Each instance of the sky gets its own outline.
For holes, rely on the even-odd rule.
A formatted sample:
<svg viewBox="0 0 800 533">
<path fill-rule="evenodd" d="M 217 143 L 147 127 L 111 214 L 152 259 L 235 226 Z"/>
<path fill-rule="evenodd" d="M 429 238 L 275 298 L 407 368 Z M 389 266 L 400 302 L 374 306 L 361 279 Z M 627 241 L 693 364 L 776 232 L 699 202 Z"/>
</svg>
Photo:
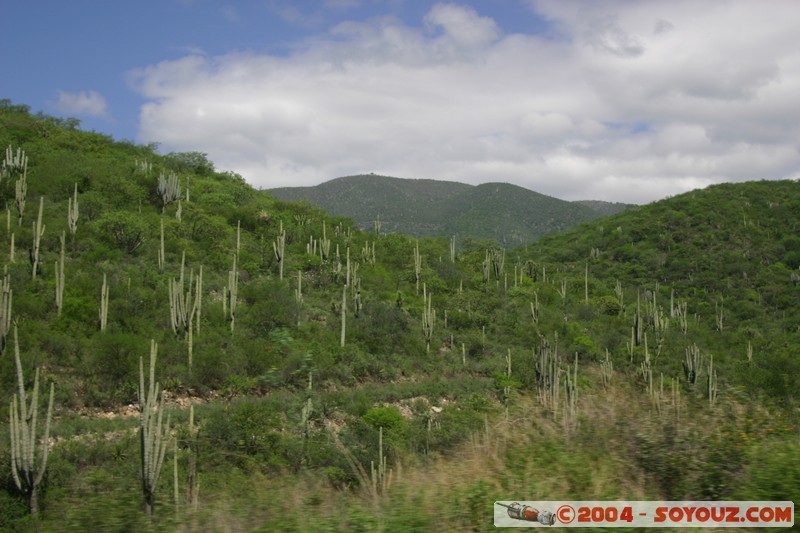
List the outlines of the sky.
<svg viewBox="0 0 800 533">
<path fill-rule="evenodd" d="M 135 2 L 88 0 L 31 0 L 5 3 L 0 20 L 0 96 L 53 116 L 79 118 L 83 128 L 142 144 L 158 143 L 160 153 L 194 151 L 205 152 L 218 169 L 237 172 L 256 188 L 314 185 L 341 176 L 369 173 L 416 179 L 441 179 L 467 183 L 508 182 L 566 200 L 592 199 L 643 204 L 720 182 L 800 178 L 800 2 L 793 0 L 468 0 L 441 3 L 412 0 L 223 1 L 207 0 L 142 0 Z"/>
</svg>

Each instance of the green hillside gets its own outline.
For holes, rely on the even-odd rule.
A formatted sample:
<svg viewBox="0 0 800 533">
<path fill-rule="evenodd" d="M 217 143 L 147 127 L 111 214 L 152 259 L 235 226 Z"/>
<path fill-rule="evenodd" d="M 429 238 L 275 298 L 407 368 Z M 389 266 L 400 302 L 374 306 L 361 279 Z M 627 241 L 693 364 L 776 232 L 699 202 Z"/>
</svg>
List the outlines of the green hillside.
<svg viewBox="0 0 800 533">
<path fill-rule="evenodd" d="M 544 235 L 561 231 L 581 223 L 625 209 L 628 205 L 603 202 L 567 202 L 506 183 L 491 183 L 475 186 L 454 182 L 427 180 L 413 180 L 374 175 L 360 175 L 338 178 L 313 187 L 276 188 L 268 191 L 276 197 L 288 201 L 304 201 L 321 208 L 329 213 L 350 218 L 362 229 L 371 230 L 376 220 L 380 219 L 382 231 L 389 233 L 400 233 L 417 237 L 436 236 L 494 240 L 502 246 L 508 248 L 532 242 Z"/>
<path fill-rule="evenodd" d="M 495 500 L 800 500 L 800 446 L 797 441 L 800 314 L 797 227 L 800 183 L 758 182 L 710 187 L 588 223 L 521 248 L 503 249 L 465 238 L 454 251 L 449 240 L 360 231 L 353 222 L 252 189 L 239 175 L 218 170 L 199 152 L 159 155 L 152 146 L 139 146 L 78 129 L 78 122 L 31 114 L 27 107 L 0 101 L 0 146 L 11 148 L 0 185 L 7 216 L 0 223 L 0 346 L 0 531 L 491 531 Z M 55 387 L 47 462 L 36 491 L 37 515 L 31 516 L 31 491 L 17 486 L 17 479 L 36 479 L 44 457 L 37 445 L 32 468 L 20 462 L 21 428 L 35 426 L 33 442 L 43 438 L 51 383 Z M 158 344 L 152 372 L 164 392 L 160 409 L 155 388 L 148 402 L 151 341 Z M 151 458 L 164 454 L 158 480 L 142 465 L 142 439 Z M 20 415 L 20 382 L 30 408 L 38 374 L 38 415 Z M 432 203 L 446 194 L 433 183 L 427 184 Z M 26 173 L 14 161 L 23 151 L 28 160 Z M 146 432 L 141 429 L 142 413 L 152 413 Z"/>
</svg>

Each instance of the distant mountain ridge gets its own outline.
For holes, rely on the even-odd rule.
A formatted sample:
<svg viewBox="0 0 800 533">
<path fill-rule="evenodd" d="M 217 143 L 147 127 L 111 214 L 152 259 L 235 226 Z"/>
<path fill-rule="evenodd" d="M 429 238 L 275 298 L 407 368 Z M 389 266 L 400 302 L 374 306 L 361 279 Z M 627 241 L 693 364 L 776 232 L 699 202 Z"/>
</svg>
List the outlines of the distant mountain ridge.
<svg viewBox="0 0 800 533">
<path fill-rule="evenodd" d="M 363 229 L 372 229 L 375 220 L 380 219 L 382 231 L 386 233 L 401 233 L 418 237 L 455 235 L 477 239 L 493 239 L 503 246 L 510 247 L 532 242 L 547 234 L 563 231 L 582 223 L 627 209 L 631 205 L 590 200 L 574 202 L 565 201 L 507 183 L 488 183 L 475 186 L 457 182 L 422 179 L 407 179 L 370 174 L 336 178 L 316 186 L 279 188 L 268 190 L 272 195 L 283 201 L 305 201 L 335 215 L 351 218 Z"/>
</svg>

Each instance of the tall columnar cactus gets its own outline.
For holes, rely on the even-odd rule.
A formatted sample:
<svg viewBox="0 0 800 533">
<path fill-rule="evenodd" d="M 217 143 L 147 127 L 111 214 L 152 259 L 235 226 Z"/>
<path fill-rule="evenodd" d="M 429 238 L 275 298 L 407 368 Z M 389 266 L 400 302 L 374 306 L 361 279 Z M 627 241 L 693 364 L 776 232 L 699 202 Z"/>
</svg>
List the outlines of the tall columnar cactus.
<svg viewBox="0 0 800 533">
<path fill-rule="evenodd" d="M 10 286 L 10 282 L 7 265 L 4 266 L 2 283 L 0 295 L 0 353 L 2 353 L 7 345 L 7 340 L 11 325 L 13 291 Z"/>
<path fill-rule="evenodd" d="M 611 361 L 609 352 L 606 347 L 605 358 L 600 364 L 600 368 L 603 387 L 607 390 L 610 387 L 613 375 L 613 362 Z"/>
<path fill-rule="evenodd" d="M 234 254 L 233 259 L 232 268 L 228 273 L 228 281 L 227 292 L 231 332 L 233 333 L 235 326 L 235 317 L 238 295 L 238 281 L 239 277 L 237 265 L 237 255 Z"/>
<path fill-rule="evenodd" d="M 157 193 L 162 202 L 162 213 L 163 213 L 167 205 L 179 199 L 181 194 L 180 180 L 174 173 L 170 173 L 166 178 L 162 172 L 158 177 Z"/>
<path fill-rule="evenodd" d="M 379 441 L 378 450 L 379 454 L 377 468 L 374 461 L 371 462 L 370 478 L 373 498 L 377 499 L 378 495 L 386 493 L 392 482 L 392 470 L 387 468 L 387 458 L 384 453 L 383 446 L 383 427 L 379 426 Z"/>
<path fill-rule="evenodd" d="M 558 352 L 557 337 L 555 344 L 551 346 L 545 337 L 541 337 L 536 364 L 536 380 L 538 397 L 541 405 L 555 414 L 559 406 L 560 390 L 560 357 Z"/>
<path fill-rule="evenodd" d="M 41 238 L 45 230 L 45 226 L 42 222 L 43 206 L 44 197 L 40 197 L 40 201 L 38 215 L 36 222 L 33 223 L 33 245 L 31 249 L 32 279 L 35 280 L 39 269 L 39 257 L 41 242 Z"/>
<path fill-rule="evenodd" d="M 342 295 L 341 310 L 340 308 L 341 316 L 340 346 L 344 348 L 346 339 L 346 323 L 347 291 L 348 287 L 346 283 L 343 287 Z"/>
<path fill-rule="evenodd" d="M 26 173 L 28 158 L 24 151 L 18 147 L 16 153 L 12 149 L 11 145 L 8 145 L 5 152 L 5 157 L 0 168 L 0 179 L 8 177 L 9 178 L 18 177 L 21 175 Z"/>
<path fill-rule="evenodd" d="M 285 252 L 286 234 L 281 221 L 280 226 L 279 233 L 275 240 L 272 244 L 275 257 L 278 263 L 279 271 L 279 279 L 282 280 L 283 276 Z"/>
<path fill-rule="evenodd" d="M 450 243 L 450 259 L 452 263 L 455 263 L 456 255 L 456 238 L 454 234 L 451 238 Z"/>
<path fill-rule="evenodd" d="M 373 224 L 374 224 L 374 230 L 377 237 L 381 237 L 381 229 L 382 225 L 380 220 L 380 216 L 378 215 L 375 220 Z"/>
<path fill-rule="evenodd" d="M 414 266 L 416 286 L 416 293 L 419 294 L 419 290 L 420 278 L 421 274 L 422 260 L 421 255 L 419 249 L 419 242 L 417 239 L 415 243 L 414 254 Z"/>
<path fill-rule="evenodd" d="M 565 376 L 565 390 L 566 394 L 564 400 L 564 413 L 563 420 L 565 428 L 568 430 L 574 429 L 577 425 L 577 404 L 578 394 L 577 381 L 578 355 L 576 352 L 574 366 L 572 369 L 568 364 Z"/>
<path fill-rule="evenodd" d="M 154 377 L 157 354 L 157 343 L 151 339 L 150 356 L 149 381 L 146 389 L 143 364 L 143 360 L 140 356 L 139 406 L 140 410 L 140 453 L 142 486 L 145 504 L 145 511 L 148 516 L 152 515 L 155 493 L 170 435 L 170 417 L 167 417 L 166 425 L 163 425 L 163 394 L 159 390 L 159 384 L 155 382 Z"/>
<path fill-rule="evenodd" d="M 51 382 L 45 429 L 37 466 L 36 442 L 39 382 L 39 372 L 36 368 L 33 389 L 28 405 L 24 385 L 24 381 L 20 357 L 16 326 L 14 330 L 14 347 L 18 386 L 18 394 L 13 396 L 9 411 L 11 443 L 11 470 L 15 484 L 28 500 L 31 515 L 38 514 L 38 490 L 46 469 L 49 449 L 49 433 L 52 415 L 54 395 L 54 386 Z"/>
<path fill-rule="evenodd" d="M 168 294 L 170 309 L 171 326 L 175 334 L 187 338 L 193 325 L 193 321 L 198 309 L 202 293 L 202 265 L 196 280 L 195 279 L 193 268 L 190 272 L 188 287 L 185 288 L 185 251 L 182 256 L 179 278 L 177 280 L 173 278 L 168 281 Z"/>
<path fill-rule="evenodd" d="M 299 307 L 303 302 L 302 287 L 302 271 L 298 269 L 297 274 L 297 286 L 295 290 L 295 300 Z"/>
<path fill-rule="evenodd" d="M 100 331 L 103 332 L 106 330 L 108 318 L 109 300 L 109 287 L 107 283 L 107 276 L 104 272 L 101 290 L 101 297 L 99 314 L 100 322 Z"/>
<path fill-rule="evenodd" d="M 588 261 L 585 265 L 584 288 L 584 304 L 588 306 L 589 302 L 588 276 Z"/>
<path fill-rule="evenodd" d="M 326 231 L 326 226 L 325 221 L 323 221 L 322 232 L 322 237 L 319 242 L 320 246 L 320 257 L 323 262 L 327 262 L 330 254 L 331 241 L 327 238 Z"/>
<path fill-rule="evenodd" d="M 308 382 L 306 396 L 306 402 L 301 412 L 301 422 L 303 429 L 303 456 L 304 460 L 307 460 L 307 448 L 310 435 L 310 423 L 313 410 L 313 403 L 312 399 L 313 383 L 312 372 L 308 371 Z"/>
<path fill-rule="evenodd" d="M 68 209 L 67 218 L 68 226 L 73 239 L 76 233 L 79 216 L 78 191 L 77 182 L 74 187 L 74 191 L 73 196 L 68 199 Z"/>
<path fill-rule="evenodd" d="M 165 256 L 164 225 L 164 221 L 162 217 L 160 220 L 160 239 L 158 253 L 158 268 L 159 272 L 163 272 L 165 265 Z"/>
<path fill-rule="evenodd" d="M 484 259 L 482 263 L 482 269 L 483 281 L 486 285 L 490 279 L 491 271 L 491 261 L 488 250 L 486 250 Z"/>
<path fill-rule="evenodd" d="M 27 167 L 28 159 L 24 151 L 20 148 L 14 153 L 10 145 L 6 148 L 5 158 L 0 169 L 0 179 L 6 177 L 10 180 L 16 178 L 15 187 L 15 202 L 18 212 L 18 223 L 21 224 L 24 212 L 27 193 Z"/>
<path fill-rule="evenodd" d="M 494 273 L 496 278 L 499 279 L 501 274 L 503 274 L 504 270 L 505 256 L 505 249 L 492 249 L 489 251 L 489 255 Z"/>
<path fill-rule="evenodd" d="M 423 334 L 426 342 L 426 351 L 429 352 L 434 330 L 436 314 L 434 309 L 432 309 L 432 294 L 427 294 L 426 286 L 423 283 L 423 300 L 422 323 Z"/>
<path fill-rule="evenodd" d="M 57 312 L 60 317 L 63 305 L 63 297 L 65 285 L 64 269 L 65 265 L 65 232 L 62 231 L 62 234 L 60 239 L 61 245 L 61 249 L 59 259 L 55 264 L 55 282 L 56 287 L 55 292 Z"/>
<path fill-rule="evenodd" d="M 685 360 L 683 365 L 684 373 L 688 383 L 695 384 L 700 373 L 702 362 L 700 351 L 697 345 L 693 344 L 685 349 Z"/>
<path fill-rule="evenodd" d="M 187 448 L 189 449 L 187 481 L 187 501 L 195 509 L 197 508 L 200 484 L 199 483 L 197 472 L 197 464 L 199 443 L 198 441 L 199 425 L 194 424 L 194 410 L 193 405 L 190 405 L 188 428 Z"/>
<path fill-rule="evenodd" d="M 240 252 L 241 242 L 241 221 L 237 220 L 236 242 L 236 250 L 237 256 Z"/>
<path fill-rule="evenodd" d="M 713 367 L 713 355 L 711 355 L 709 360 L 707 384 L 708 388 L 708 394 L 709 406 L 713 407 L 716 401 L 718 392 L 717 375 L 717 371 Z"/>
</svg>

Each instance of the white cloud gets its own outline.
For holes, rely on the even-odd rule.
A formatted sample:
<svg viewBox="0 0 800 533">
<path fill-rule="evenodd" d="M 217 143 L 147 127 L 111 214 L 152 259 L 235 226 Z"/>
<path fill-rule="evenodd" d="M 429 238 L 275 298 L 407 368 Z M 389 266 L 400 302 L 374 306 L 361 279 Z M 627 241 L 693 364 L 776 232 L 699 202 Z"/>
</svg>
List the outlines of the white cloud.
<svg viewBox="0 0 800 533">
<path fill-rule="evenodd" d="M 160 141 L 166 150 L 206 151 L 219 168 L 238 171 L 253 185 L 267 187 L 313 184 L 347 174 L 373 172 L 412 178 L 439 178 L 468 182 L 507 181 L 562 198 L 646 202 L 715 182 L 796 176 L 800 167 L 797 139 L 800 132 L 800 36 L 795 28 L 800 6 L 792 1 L 774 1 L 768 9 L 749 1 L 708 2 L 657 0 L 648 3 L 541 0 L 530 5 L 551 24 L 543 35 L 504 34 L 495 21 L 465 5 L 436 4 L 416 27 L 392 17 L 339 23 L 326 33 L 302 43 L 287 57 L 235 52 L 215 57 L 192 55 L 140 69 L 130 75 L 135 89 L 147 99 L 141 110 L 140 141 Z"/>
<path fill-rule="evenodd" d="M 56 100 L 50 103 L 53 108 L 62 113 L 103 118 L 109 117 L 108 106 L 106 100 L 100 93 L 91 90 L 74 93 L 70 93 L 63 91 L 58 91 Z"/>
</svg>

